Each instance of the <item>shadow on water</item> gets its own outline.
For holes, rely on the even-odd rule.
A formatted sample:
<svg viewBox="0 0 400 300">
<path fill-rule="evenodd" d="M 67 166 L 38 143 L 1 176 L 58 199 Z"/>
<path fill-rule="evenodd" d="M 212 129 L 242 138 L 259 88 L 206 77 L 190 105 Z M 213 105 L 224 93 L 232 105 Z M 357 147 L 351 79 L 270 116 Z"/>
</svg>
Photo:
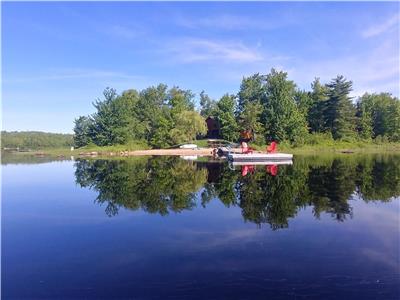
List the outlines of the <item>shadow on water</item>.
<svg viewBox="0 0 400 300">
<path fill-rule="evenodd" d="M 171 212 L 181 212 L 192 209 L 198 205 L 205 207 L 212 201 L 220 201 L 227 207 L 235 206 L 240 208 L 244 220 L 260 225 L 265 223 L 270 225 L 272 229 L 288 228 L 288 220 L 295 217 L 302 208 L 311 207 L 315 217 L 319 218 L 324 213 L 331 215 L 334 220 L 343 221 L 352 217 L 352 208 L 350 200 L 365 201 L 379 201 L 388 202 L 400 195 L 400 156 L 365 156 L 319 157 L 297 157 L 293 166 L 279 166 L 279 171 L 274 170 L 272 174 L 269 167 L 247 167 L 246 172 L 241 169 L 231 170 L 227 163 L 186 161 L 175 157 L 163 157 L 116 160 L 78 160 L 75 164 L 75 172 L 76 182 L 82 187 L 87 187 L 96 191 L 98 195 L 95 201 L 100 204 L 106 204 L 105 212 L 110 216 L 115 216 L 121 208 L 136 210 L 140 209 L 149 213 L 156 213 L 166 215 Z"/>
</svg>

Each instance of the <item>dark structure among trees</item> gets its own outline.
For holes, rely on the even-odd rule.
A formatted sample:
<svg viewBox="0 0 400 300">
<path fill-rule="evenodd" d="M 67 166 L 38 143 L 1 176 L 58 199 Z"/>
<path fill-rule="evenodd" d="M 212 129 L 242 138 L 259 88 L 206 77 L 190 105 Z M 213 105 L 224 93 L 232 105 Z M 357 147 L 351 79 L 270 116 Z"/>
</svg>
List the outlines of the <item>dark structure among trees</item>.
<svg viewBox="0 0 400 300">
<path fill-rule="evenodd" d="M 217 118 L 210 116 L 208 117 L 207 117 L 205 121 L 207 125 L 207 138 L 220 138 L 220 124 Z"/>
</svg>

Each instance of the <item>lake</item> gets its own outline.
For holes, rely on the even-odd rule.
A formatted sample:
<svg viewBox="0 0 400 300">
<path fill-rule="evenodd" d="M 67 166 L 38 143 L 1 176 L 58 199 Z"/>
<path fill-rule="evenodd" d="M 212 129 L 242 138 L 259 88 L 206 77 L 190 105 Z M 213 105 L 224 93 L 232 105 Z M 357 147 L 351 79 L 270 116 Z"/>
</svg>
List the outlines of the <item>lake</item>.
<svg viewBox="0 0 400 300">
<path fill-rule="evenodd" d="M 44 159 L 11 160 L 3 158 L 2 173 L 2 299 L 36 298 L 98 299 L 103 298 L 146 299 L 398 299 L 400 294 L 399 250 L 400 240 L 400 155 L 366 155 L 344 154 L 339 156 L 304 157 L 296 155 L 293 165 L 273 167 L 260 166 L 233 167 L 226 163 L 205 160 L 191 161 L 173 157 L 53 161 Z"/>
</svg>

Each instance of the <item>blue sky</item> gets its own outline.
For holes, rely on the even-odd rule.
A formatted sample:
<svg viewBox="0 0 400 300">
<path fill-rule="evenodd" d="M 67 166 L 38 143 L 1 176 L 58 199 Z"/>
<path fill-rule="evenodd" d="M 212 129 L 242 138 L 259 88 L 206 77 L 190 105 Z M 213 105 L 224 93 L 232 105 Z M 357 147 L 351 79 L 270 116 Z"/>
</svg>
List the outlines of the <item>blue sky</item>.
<svg viewBox="0 0 400 300">
<path fill-rule="evenodd" d="M 198 95 L 203 89 L 214 98 L 219 98 L 225 93 L 237 93 L 242 77 L 259 72 L 266 74 L 273 67 L 287 71 L 290 79 L 294 80 L 301 89 L 309 89 L 313 77 L 320 77 L 323 82 L 327 82 L 338 74 L 342 74 L 354 82 L 354 97 L 365 92 L 390 92 L 399 97 L 399 3 L 343 2 L 330 3 L 226 2 L 149 3 L 137 2 L 96 2 L 88 3 L 66 2 L 60 3 L 2 2 L 2 121 L 4 130 L 39 130 L 53 132 L 72 132 L 74 117 L 94 113 L 92 102 L 101 95 L 105 87 L 114 87 L 119 92 L 131 88 L 141 89 L 161 83 L 192 90 Z"/>
</svg>

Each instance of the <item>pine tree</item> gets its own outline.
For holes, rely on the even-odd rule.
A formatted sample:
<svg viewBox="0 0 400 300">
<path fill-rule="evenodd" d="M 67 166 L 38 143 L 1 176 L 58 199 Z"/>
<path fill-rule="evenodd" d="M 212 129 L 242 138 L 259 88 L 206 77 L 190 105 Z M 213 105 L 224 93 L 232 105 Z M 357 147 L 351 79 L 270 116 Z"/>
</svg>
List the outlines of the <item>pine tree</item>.
<svg viewBox="0 0 400 300">
<path fill-rule="evenodd" d="M 352 90 L 352 82 L 345 79 L 342 75 L 339 75 L 327 85 L 328 91 L 328 99 L 326 103 L 325 116 L 326 126 L 331 129 L 332 135 L 335 139 L 350 138 L 355 136 L 355 109 L 353 105 L 349 94 Z"/>
<path fill-rule="evenodd" d="M 326 130 L 324 116 L 326 104 L 327 96 L 327 90 L 326 86 L 321 84 L 319 78 L 316 78 L 311 85 L 312 91 L 310 94 L 312 104 L 307 117 L 309 126 L 311 132 L 323 132 Z"/>
</svg>

